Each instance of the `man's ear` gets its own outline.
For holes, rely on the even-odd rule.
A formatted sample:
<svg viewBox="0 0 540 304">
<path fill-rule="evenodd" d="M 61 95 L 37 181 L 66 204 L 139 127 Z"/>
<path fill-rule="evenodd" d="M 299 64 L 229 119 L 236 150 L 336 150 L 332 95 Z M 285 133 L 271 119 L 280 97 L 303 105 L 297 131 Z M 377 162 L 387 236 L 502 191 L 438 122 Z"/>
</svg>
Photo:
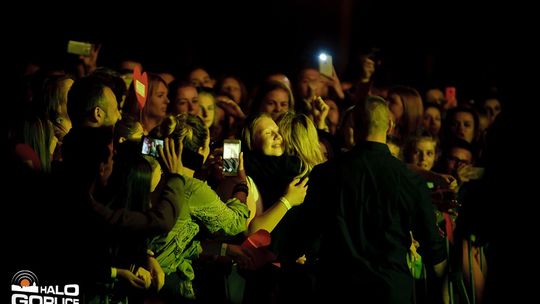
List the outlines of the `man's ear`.
<svg viewBox="0 0 540 304">
<path fill-rule="evenodd" d="M 95 107 L 92 111 L 92 115 L 91 120 L 95 122 L 99 123 L 103 121 L 105 117 L 105 114 L 103 110 L 99 107 Z"/>
<path fill-rule="evenodd" d="M 103 116 L 103 112 L 100 107 L 95 107 L 92 111 L 92 117 L 90 118 L 92 122 L 100 122 Z"/>
<path fill-rule="evenodd" d="M 388 122 L 388 128 L 386 133 L 387 135 L 391 135 L 394 134 L 395 125 L 395 121 L 394 123 L 393 119 L 389 119 Z"/>
</svg>

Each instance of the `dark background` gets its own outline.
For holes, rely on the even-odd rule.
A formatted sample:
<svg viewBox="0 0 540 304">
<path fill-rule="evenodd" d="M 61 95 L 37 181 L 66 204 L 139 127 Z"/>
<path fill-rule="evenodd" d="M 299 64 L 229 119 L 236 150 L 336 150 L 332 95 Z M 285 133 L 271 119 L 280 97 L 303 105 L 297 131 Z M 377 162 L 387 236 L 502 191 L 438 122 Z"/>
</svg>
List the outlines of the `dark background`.
<svg viewBox="0 0 540 304">
<path fill-rule="evenodd" d="M 501 87 L 512 77 L 509 73 L 513 59 L 520 56 L 520 28 L 514 21 L 510 22 L 512 10 L 503 4 L 471 4 L 441 0 L 435 4 L 393 3 L 386 1 L 322 0 L 317 1 L 303 0 L 279 1 L 240 1 L 159 3 L 155 1 L 140 4 L 111 2 L 105 3 L 83 2 L 54 7 L 49 4 L 31 5 L 20 12 L 19 24 L 27 25 L 17 37 L 17 62 L 21 68 L 29 61 L 55 65 L 66 65 L 65 49 L 68 40 L 89 40 L 103 43 L 98 64 L 113 67 L 123 58 L 132 58 L 142 61 L 147 70 L 172 72 L 181 75 L 193 65 L 203 65 L 216 77 L 218 72 L 231 72 L 240 75 L 248 85 L 254 85 L 268 72 L 283 71 L 293 78 L 300 67 L 312 61 L 320 50 L 326 50 L 334 56 L 334 64 L 342 80 L 348 80 L 358 73 L 358 53 L 374 45 L 382 50 L 385 68 L 392 82 L 412 85 L 421 90 L 430 85 L 454 85 L 458 87 L 458 97 L 474 98 L 475 91 L 494 85 Z"/>
</svg>

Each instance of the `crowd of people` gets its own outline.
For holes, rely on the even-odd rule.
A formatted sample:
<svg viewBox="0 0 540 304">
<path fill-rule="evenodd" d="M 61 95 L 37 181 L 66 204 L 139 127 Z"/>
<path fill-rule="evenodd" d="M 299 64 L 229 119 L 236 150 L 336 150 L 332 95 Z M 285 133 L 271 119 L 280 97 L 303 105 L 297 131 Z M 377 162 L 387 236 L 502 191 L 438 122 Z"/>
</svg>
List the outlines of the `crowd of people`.
<svg viewBox="0 0 540 304">
<path fill-rule="evenodd" d="M 125 60 L 110 68 L 98 66 L 99 46 L 95 46 L 89 55 L 81 55 L 76 74 L 39 67 L 28 72 L 20 81 L 16 110 L 8 125 L 8 191 L 19 199 L 10 203 L 10 215 L 20 224 L 9 229 L 10 243 L 21 252 L 10 265 L 13 273 L 23 267 L 37 273 L 46 281 L 82 284 L 82 303 L 156 303 L 272 303 L 336 301 L 345 302 L 355 299 L 364 303 L 480 303 L 489 299 L 490 277 L 490 225 L 483 216 L 483 207 L 490 200 L 492 149 L 490 139 L 505 110 L 496 88 L 490 88 L 474 102 L 448 94 L 444 87 L 415 88 L 398 83 L 378 82 L 379 62 L 370 52 L 361 57 L 360 78 L 342 81 L 334 69 L 332 75 L 322 75 L 316 66 L 301 66 L 297 76 L 274 72 L 248 89 L 241 78 L 223 71 L 217 76 L 198 66 L 179 76 L 166 71 L 147 71 L 146 95 L 141 103 L 133 76 L 134 68 L 145 70 L 143 62 Z M 225 139 L 240 139 L 242 144 L 237 175 L 223 174 L 223 144 Z M 269 243 L 259 239 L 263 230 L 269 233 Z"/>
</svg>

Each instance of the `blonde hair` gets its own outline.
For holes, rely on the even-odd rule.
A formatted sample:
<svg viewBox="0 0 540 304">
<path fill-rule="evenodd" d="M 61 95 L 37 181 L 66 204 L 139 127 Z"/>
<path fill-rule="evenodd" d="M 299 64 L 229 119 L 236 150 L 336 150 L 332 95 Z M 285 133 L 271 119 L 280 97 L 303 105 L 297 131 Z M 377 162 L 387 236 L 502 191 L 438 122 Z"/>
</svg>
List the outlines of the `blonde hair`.
<svg viewBox="0 0 540 304">
<path fill-rule="evenodd" d="M 253 146 L 254 140 L 254 129 L 258 122 L 263 118 L 267 118 L 272 119 L 271 115 L 267 113 L 261 112 L 259 112 L 254 115 L 248 117 L 245 123 L 245 125 L 242 131 L 242 139 L 247 148 L 251 151 L 253 151 L 255 147 Z"/>
<path fill-rule="evenodd" d="M 314 166 L 325 161 L 320 146 L 317 131 L 313 123 L 309 117 L 303 114 L 296 114 L 289 112 L 282 116 L 282 117 L 278 123 L 279 129 L 284 141 L 285 151 L 286 155 L 293 155 L 298 157 L 301 161 L 303 174 L 304 174 L 312 170 Z"/>
</svg>

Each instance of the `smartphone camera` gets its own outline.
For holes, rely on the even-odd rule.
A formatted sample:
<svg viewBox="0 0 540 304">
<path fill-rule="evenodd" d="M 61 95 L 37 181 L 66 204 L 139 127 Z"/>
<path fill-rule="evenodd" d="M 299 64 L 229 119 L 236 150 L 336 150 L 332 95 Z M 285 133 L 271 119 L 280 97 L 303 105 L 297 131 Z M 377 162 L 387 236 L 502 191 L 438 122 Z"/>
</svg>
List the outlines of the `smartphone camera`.
<svg viewBox="0 0 540 304">
<path fill-rule="evenodd" d="M 324 75 L 332 78 L 333 70 L 332 56 L 329 55 L 323 52 L 321 53 L 320 53 L 318 57 L 319 61 L 319 72 Z"/>
<path fill-rule="evenodd" d="M 142 141 L 141 150 L 141 154 L 144 155 L 148 155 L 152 156 L 156 158 L 159 158 L 159 154 L 158 147 L 159 146 L 163 147 L 164 143 L 164 141 L 160 139 L 157 139 L 145 136 Z"/>
<path fill-rule="evenodd" d="M 238 174 L 239 163 L 240 159 L 241 141 L 234 139 L 227 139 L 224 141 L 223 154 L 223 174 L 229 176 L 234 176 Z"/>
</svg>

